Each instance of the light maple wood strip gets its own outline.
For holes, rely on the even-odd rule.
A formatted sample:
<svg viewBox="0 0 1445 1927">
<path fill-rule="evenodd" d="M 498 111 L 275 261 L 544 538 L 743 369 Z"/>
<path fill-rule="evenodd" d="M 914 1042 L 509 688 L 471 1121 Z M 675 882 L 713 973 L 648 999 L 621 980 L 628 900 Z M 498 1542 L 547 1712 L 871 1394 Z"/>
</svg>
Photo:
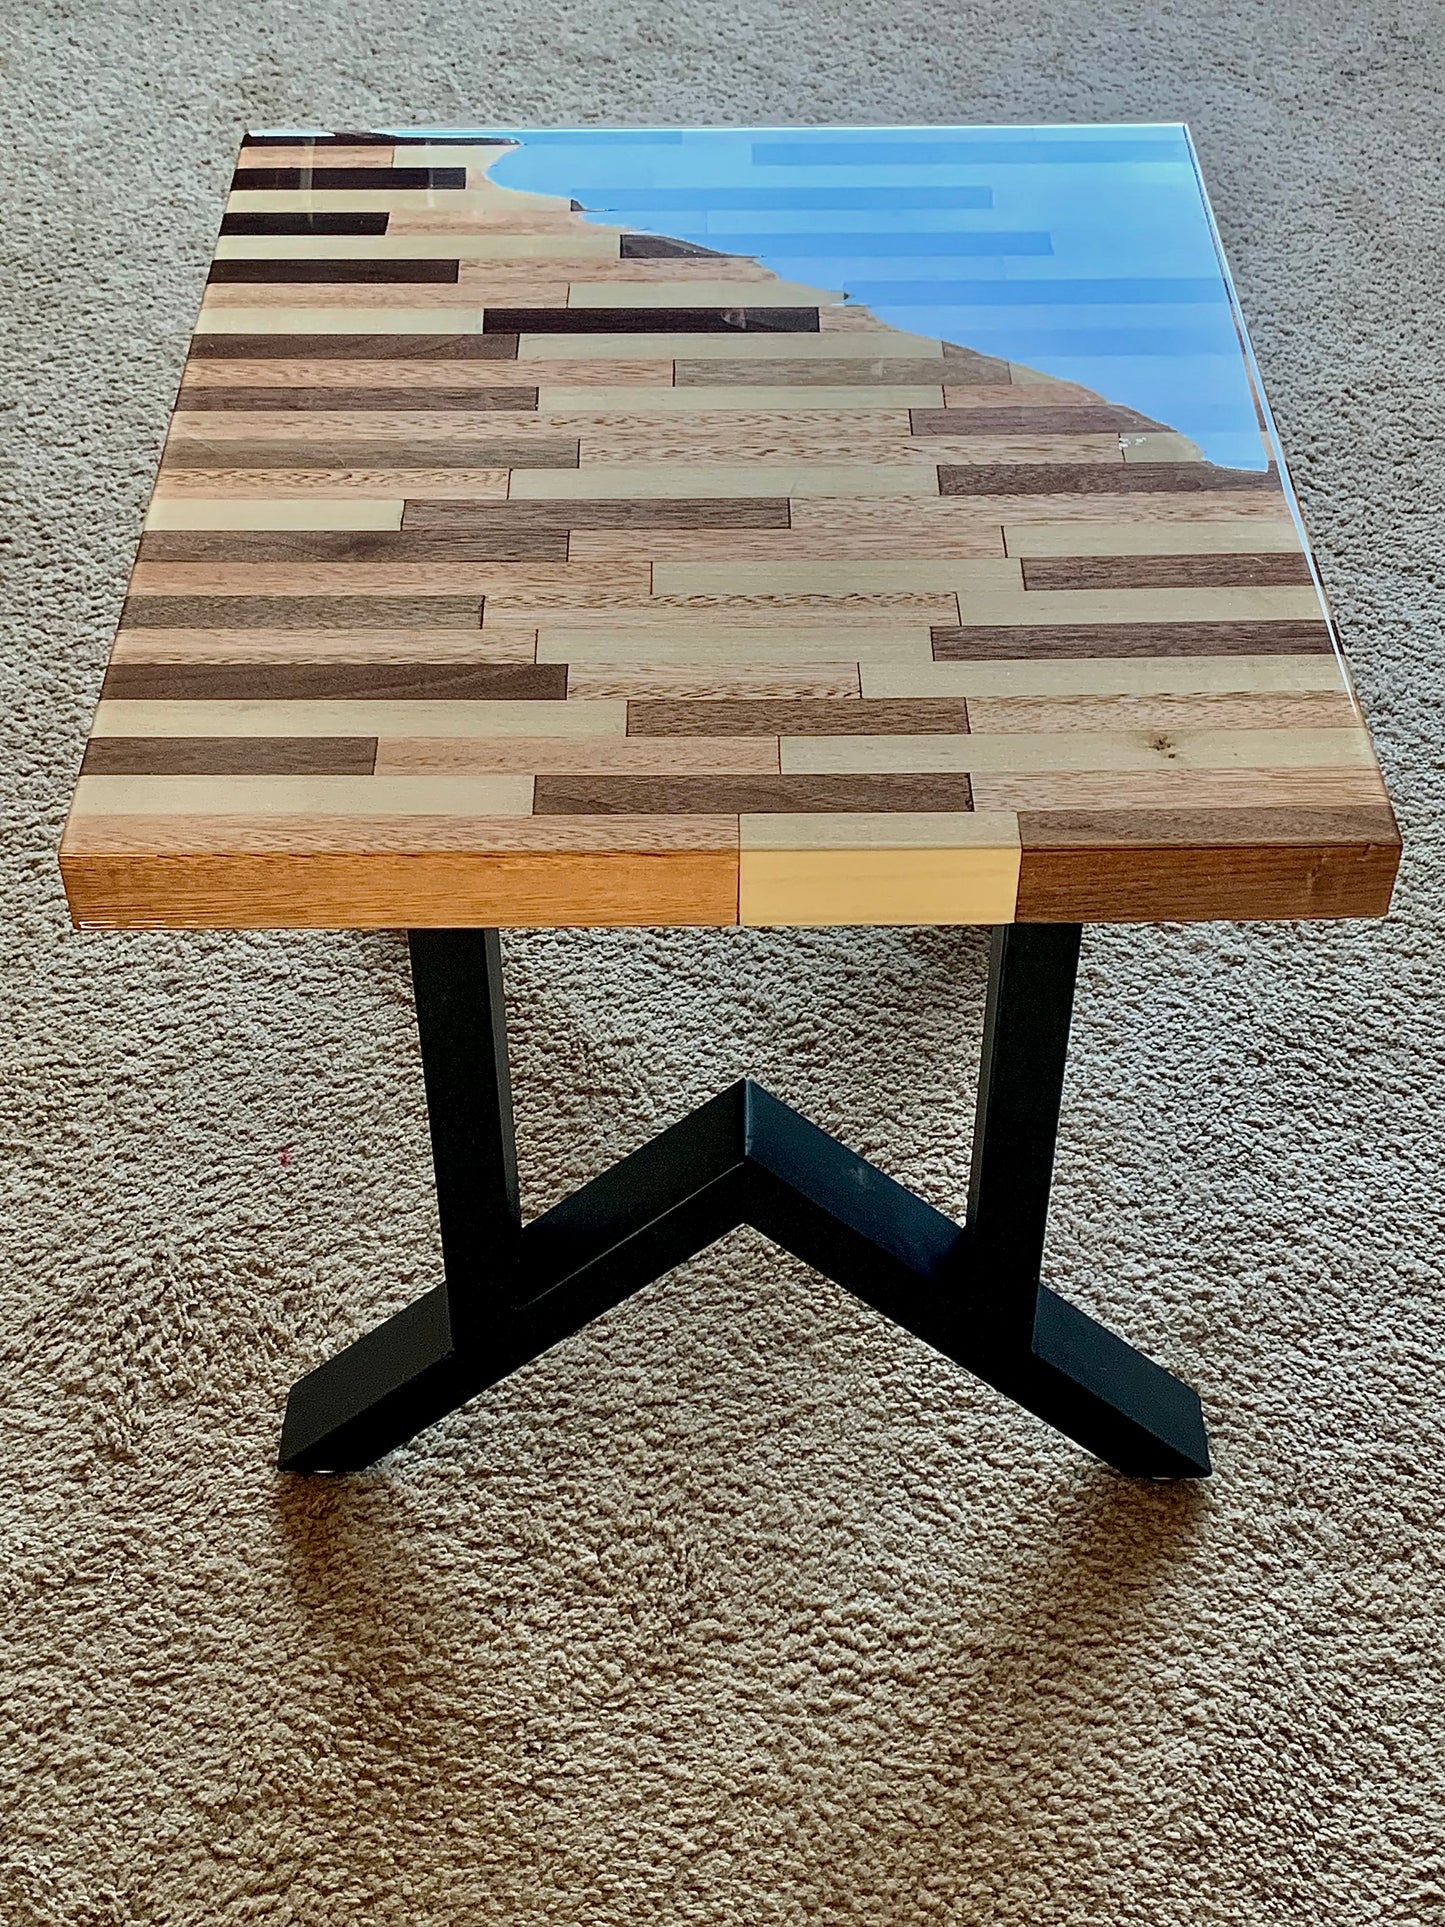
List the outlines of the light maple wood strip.
<svg viewBox="0 0 1445 1927">
<path fill-rule="evenodd" d="M 745 334 L 589 332 L 585 338 L 587 355 L 594 359 L 633 360 L 665 356 L 673 360 L 735 360 L 742 354 L 754 360 L 812 360 L 848 357 L 894 358 L 938 357 L 942 368 L 943 343 L 876 330 L 871 332 L 825 338 L 811 333 L 749 331 Z M 577 354 L 576 342 L 563 334 L 524 332 L 519 336 L 519 355 L 529 361 L 569 359 Z"/>
<path fill-rule="evenodd" d="M 832 497 L 869 496 L 912 501 L 937 495 L 936 473 L 932 467 L 875 467 L 784 461 L 738 465 L 700 462 L 624 462 L 584 463 L 578 470 L 513 470 L 511 494 L 516 499 L 673 499 L 826 495 Z"/>
<path fill-rule="evenodd" d="M 139 855 L 110 856 L 62 853 L 61 868 L 73 918 L 81 928 L 368 928 L 722 926 L 737 922 L 738 860 L 737 851 L 573 853 L 545 851 L 476 854 L 439 851 L 430 842 L 414 853 L 387 854 L 371 848 L 353 855 L 328 855 L 313 841 L 297 854 Z"/>
<path fill-rule="evenodd" d="M 92 736 L 193 737 L 344 737 L 367 736 L 464 737 L 535 736 L 544 728 L 553 737 L 598 734 L 620 736 L 627 734 L 625 701 L 571 700 L 562 701 L 455 699 L 290 698 L 270 701 L 213 699 L 105 700 L 97 706 Z"/>
<path fill-rule="evenodd" d="M 195 325 L 195 334 L 222 333 L 308 335 L 333 334 L 407 334 L 440 335 L 481 332 L 482 310 L 479 304 L 466 309 L 447 306 L 394 306 L 380 316 L 376 311 L 338 305 L 319 307 L 295 305 L 281 306 L 254 303 L 246 306 L 203 305 Z"/>
<path fill-rule="evenodd" d="M 675 627 L 622 629 L 618 624 L 601 624 L 593 628 L 548 624 L 539 627 L 538 661 L 580 664 L 698 664 L 725 670 L 747 663 L 777 669 L 796 664 L 825 663 L 842 641 L 838 626 L 745 629 L 720 625 L 708 629 L 695 622 L 682 622 Z M 849 645 L 870 661 L 920 665 L 931 662 L 931 641 L 926 628 L 885 628 L 880 624 L 848 632 Z"/>
<path fill-rule="evenodd" d="M 352 314 L 366 319 L 368 333 L 396 332 L 388 312 L 416 299 L 421 286 L 430 309 L 445 318 L 425 332 L 459 332 L 469 324 L 454 317 L 480 314 L 481 304 L 476 285 L 444 282 L 413 283 L 276 281 L 208 284 L 201 304 L 201 323 L 209 316 L 240 312 L 262 314 L 272 309 L 292 318 L 284 332 L 323 332 L 325 327 L 310 324 L 309 315 Z M 560 309 L 566 306 L 567 283 L 544 275 L 542 263 L 535 273 L 493 271 L 488 286 L 488 304 Z"/>
<path fill-rule="evenodd" d="M 556 198 L 500 185 L 488 179 L 489 170 L 507 149 L 492 142 L 484 141 L 467 142 L 466 141 L 404 142 L 398 148 L 398 165 L 438 168 L 464 166 L 469 174 L 468 188 L 504 205 L 524 206 L 538 201 L 557 207 Z"/>
<path fill-rule="evenodd" d="M 544 262 L 546 271 L 563 273 L 573 289 L 629 288 L 641 291 L 658 284 L 665 284 L 671 292 L 699 289 L 678 305 L 711 307 L 719 271 L 726 272 L 730 288 L 748 288 L 752 307 L 765 304 L 775 285 L 767 269 L 742 256 L 723 259 L 612 259 L 570 264 L 560 259 Z M 483 291 L 488 302 L 492 300 L 487 266 L 463 261 L 460 276 L 462 284 Z M 642 304 L 620 301 L 608 304 L 616 306 L 657 305 L 650 300 Z"/>
<path fill-rule="evenodd" d="M 150 531 L 399 531 L 405 501 L 401 498 L 333 498 L 310 494 L 302 498 L 271 500 L 231 498 L 153 496 L 143 525 Z"/>
<path fill-rule="evenodd" d="M 969 844 L 958 848 L 742 849 L 739 861 L 739 922 L 752 927 L 879 925 L 998 925 L 1014 921 L 1021 860 L 1016 826 L 1011 840 L 991 846 Z"/>
<path fill-rule="evenodd" d="M 632 395 L 640 408 L 652 390 L 672 395 L 673 362 L 663 359 L 619 363 L 579 359 L 561 363 L 534 364 L 516 360 L 409 359 L 401 356 L 390 359 L 243 359 L 195 357 L 186 363 L 181 391 L 291 386 L 300 388 L 456 390 L 467 389 L 532 388 L 559 372 L 569 385 L 563 392 L 579 399 L 579 407 L 595 389 L 605 389 L 609 395 Z"/>
<path fill-rule="evenodd" d="M 574 664 L 569 670 L 569 700 L 670 698 L 679 699 L 777 698 L 782 699 L 836 698 L 842 700 L 859 696 L 859 668 L 856 662 L 834 663 L 821 661 L 780 666 L 735 663 L 697 666 L 662 663 L 628 663 Z"/>
<path fill-rule="evenodd" d="M 512 608 L 608 607 L 648 598 L 650 570 L 646 563 L 429 563 L 329 562 L 283 564 L 206 562 L 200 563 L 137 563 L 128 588 L 131 595 L 244 595 L 413 594 L 419 597 L 476 593 Z"/>
<path fill-rule="evenodd" d="M 1024 734 L 800 737 L 782 739 L 781 767 L 784 774 L 913 772 L 917 773 L 1069 771 L 1244 770 L 1258 773 L 1280 769 L 1374 768 L 1369 740 L 1358 726 L 1334 729 L 1178 730 L 1102 730 Z"/>
<path fill-rule="evenodd" d="M 907 521 L 914 531 L 954 526 L 1026 529 L 1035 523 L 1082 528 L 1097 524 L 1118 525 L 1119 499 L 1107 497 L 1040 496 L 1036 497 L 936 497 L 909 503 Z M 1252 520 L 1275 524 L 1286 514 L 1282 500 L 1261 491 L 1257 499 L 1249 494 L 1173 496 L 1163 492 L 1131 499 L 1128 514 L 1141 525 L 1235 523 Z M 802 498 L 794 504 L 792 525 L 796 530 L 815 529 L 829 533 L 885 533 L 898 522 L 897 513 L 885 504 L 858 499 Z"/>
<path fill-rule="evenodd" d="M 1003 846 L 1018 843 L 1018 822 L 1015 812 L 837 812 L 744 814 L 739 820 L 740 847 L 745 851 L 926 850 Z"/>
<path fill-rule="evenodd" d="M 388 145 L 346 145 L 331 142 L 319 143 L 296 142 L 291 144 L 278 143 L 261 146 L 243 146 L 236 157 L 235 168 L 240 172 L 260 168 L 287 167 L 360 167 L 389 169 L 395 165 L 395 148 Z M 401 164 L 413 165 L 409 160 Z"/>
<path fill-rule="evenodd" d="M 472 196 L 473 204 L 456 213 L 441 209 L 395 209 L 390 212 L 387 231 L 392 234 L 427 235 L 437 238 L 455 234 L 496 232 L 562 234 L 576 231 L 576 215 L 535 208 L 509 211 L 489 204 L 481 204 Z"/>
<path fill-rule="evenodd" d="M 453 216 L 500 211 L 507 204 L 496 190 L 469 187 L 464 189 L 375 187 L 353 188 L 262 189 L 233 186 L 224 205 L 227 212 L 379 212 L 442 213 Z M 511 204 L 527 209 L 556 213 L 556 197 L 518 193 Z"/>
<path fill-rule="evenodd" d="M 559 232 L 523 233 L 500 229 L 475 233 L 453 232 L 440 247 L 436 236 L 387 233 L 379 235 L 223 235 L 216 244 L 215 260 L 404 260 L 441 258 L 486 263 L 544 262 L 568 270 L 560 278 L 569 279 L 571 270 L 588 275 L 607 262 L 618 263 L 618 232 L 578 226 Z"/>
<path fill-rule="evenodd" d="M 1091 659 L 988 662 L 937 662 L 908 666 L 867 663 L 862 667 L 862 693 L 870 697 L 1007 697 L 1140 696 L 1338 690 L 1349 688 L 1342 666 L 1333 655 L 1291 657 L 1258 656 Z"/>
<path fill-rule="evenodd" d="M 532 805 L 532 783 L 530 775 L 286 776 L 121 776 L 83 775 L 77 781 L 72 808 L 72 823 L 88 816 L 113 814 L 199 816 L 228 813 L 342 816 L 351 814 L 436 816 L 460 812 L 478 816 L 529 815 Z"/>
<path fill-rule="evenodd" d="M 766 299 L 759 299 L 759 283 L 756 279 L 717 278 L 713 277 L 691 279 L 679 276 L 649 283 L 622 285 L 604 282 L 573 283 L 568 305 L 575 308 L 685 308 L 732 309 L 800 307 L 812 309 L 837 296 L 807 284 L 766 277 Z"/>
<path fill-rule="evenodd" d="M 553 774 L 693 774 L 741 775 L 778 773 L 778 740 L 767 737 L 656 738 L 587 736 L 567 740 L 540 736 L 509 738 L 383 738 L 378 741 L 375 769 L 377 775 L 425 772 L 459 772 Z"/>
<path fill-rule="evenodd" d="M 1291 520 L 1259 518 L 1211 522 L 1125 523 L 1012 523 L 1004 526 L 1004 539 L 1008 554 L 1020 557 L 1283 553 L 1296 551 L 1304 546 L 1298 528 Z"/>
<path fill-rule="evenodd" d="M 329 469 L 321 470 L 161 468 L 152 499 L 152 513 L 157 503 L 192 500 L 217 501 L 230 499 L 263 502 L 273 509 L 278 502 L 376 498 L 389 504 L 396 499 L 418 498 L 500 501 L 507 499 L 511 471 L 504 469 Z M 147 526 L 179 526 L 151 522 Z"/>
<path fill-rule="evenodd" d="M 552 421 L 544 421 L 531 410 L 355 409 L 338 408 L 303 411 L 260 409 L 183 412 L 174 417 L 166 448 L 199 443 L 221 449 L 233 443 L 243 447 L 273 441 L 289 444 L 343 444 L 352 439 L 369 444 L 397 442 L 398 466 L 403 466 L 408 444 L 477 446 L 489 441 L 550 446 L 573 443 L 577 439 Z"/>
<path fill-rule="evenodd" d="M 717 566 L 747 562 L 819 564 L 832 560 L 842 564 L 870 560 L 886 566 L 911 556 L 930 563 L 945 557 L 965 561 L 1003 558 L 1002 533 L 996 525 L 923 533 L 901 529 L 891 536 L 878 532 L 849 536 L 824 536 L 804 530 L 721 530 L 571 531 L 568 555 L 578 560 L 634 559 L 641 549 L 655 563 L 696 562 Z"/>
<path fill-rule="evenodd" d="M 523 663 L 535 661 L 537 630 L 488 623 L 480 628 L 431 628 L 393 631 L 357 629 L 319 630 L 162 628 L 120 629 L 111 650 L 112 663 L 242 663 L 393 662 Z"/>
<path fill-rule="evenodd" d="M 835 598 L 818 593 L 655 595 L 642 604 L 609 597 L 605 620 L 621 634 L 642 627 L 653 629 L 695 620 L 714 625 L 724 622 L 740 626 L 792 628 L 801 625 L 834 624 L 840 634 L 871 628 L 884 618 L 949 627 L 957 623 L 958 598 L 946 592 L 923 593 L 846 591 Z M 520 601 L 497 599 L 496 608 L 523 607 Z M 590 619 L 579 614 L 576 620 L 581 626 Z M 740 571 L 734 580 L 746 580 L 746 571 Z"/>
<path fill-rule="evenodd" d="M 1277 809 L 1376 806 L 1386 800 L 1378 770 L 1363 767 L 1286 769 L 1162 770 L 1155 772 L 1085 771 L 1064 772 L 981 772 L 972 778 L 975 806 L 981 809 L 1029 812 L 1140 809 Z"/>
<path fill-rule="evenodd" d="M 935 406 L 941 390 L 922 386 L 775 386 L 762 390 L 730 385 L 659 386 L 639 394 L 637 383 L 573 387 L 544 380 L 539 387 L 539 413 L 576 416 L 592 427 L 609 425 L 597 418 L 619 416 L 630 426 L 646 426 L 648 417 L 676 414 L 771 419 L 777 416 L 819 412 L 843 417 L 842 427 L 851 427 L 851 415 L 883 416 L 893 433 L 909 434 L 909 408 Z"/>
<path fill-rule="evenodd" d="M 832 597 L 859 594 L 1017 588 L 1022 592 L 1019 564 L 1011 559 L 980 559 L 969 561 L 939 560 L 803 562 L 740 569 L 719 565 L 658 563 L 653 566 L 653 587 L 656 597 L 715 595 L 743 592 L 749 595 L 803 595 Z"/>
<path fill-rule="evenodd" d="M 732 463 L 789 461 L 918 467 L 932 482 L 940 460 L 954 465 L 1003 461 L 1093 464 L 1118 452 L 1107 438 L 1012 438 L 1007 442 L 978 438 L 966 445 L 939 438 L 914 438 L 881 415 L 855 415 L 834 425 L 824 416 L 667 417 L 665 426 L 655 417 L 613 418 L 551 415 L 537 420 L 549 433 L 580 437 L 582 464 L 597 467 L 646 459 L 655 462 L 715 461 Z"/>
<path fill-rule="evenodd" d="M 1337 730 L 1361 726 L 1359 713 L 1350 692 L 1342 687 L 1290 693 L 1084 696 L 1049 698 L 1011 697 L 973 697 L 968 702 L 969 727 L 975 734 L 1137 730 Z"/>
<path fill-rule="evenodd" d="M 1176 433 L 1175 432 L 1123 433 L 1120 438 L 1124 462 L 1203 462 L 1204 458 L 1197 444 Z"/>
<path fill-rule="evenodd" d="M 1319 596 L 1312 587 L 1269 588 L 1021 591 L 1016 595 L 982 593 L 970 595 L 963 626 L 992 626 L 1115 623 L 1217 622 L 1325 619 Z"/>
</svg>

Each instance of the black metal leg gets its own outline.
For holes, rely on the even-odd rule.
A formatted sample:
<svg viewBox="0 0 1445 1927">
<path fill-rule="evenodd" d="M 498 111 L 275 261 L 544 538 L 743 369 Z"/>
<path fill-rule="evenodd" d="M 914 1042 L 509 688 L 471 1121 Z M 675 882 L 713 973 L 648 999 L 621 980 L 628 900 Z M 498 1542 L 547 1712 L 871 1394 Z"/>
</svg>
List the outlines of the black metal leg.
<svg viewBox="0 0 1445 1927">
<path fill-rule="evenodd" d="M 510 1321 L 517 1283 L 516 1272 L 521 1227 L 499 934 L 496 930 L 413 930 L 408 939 L 434 1165 L 447 1305 L 453 1341 L 474 1348 Z"/>
<path fill-rule="evenodd" d="M 1014 926 L 994 932 L 968 1223 L 961 1228 L 748 1080 L 734 1085 L 532 1223 L 522 1226 L 518 1207 L 498 935 L 483 930 L 412 933 L 412 965 L 438 1187 L 446 1282 L 298 1382 L 287 1404 L 280 1463 L 297 1471 L 350 1470 L 370 1463 L 743 1222 L 748 1223 L 1120 1470 L 1145 1477 L 1203 1476 L 1211 1469 L 1202 1416 L 1194 1391 L 1038 1283 L 1081 930 L 1076 926 Z"/>
</svg>

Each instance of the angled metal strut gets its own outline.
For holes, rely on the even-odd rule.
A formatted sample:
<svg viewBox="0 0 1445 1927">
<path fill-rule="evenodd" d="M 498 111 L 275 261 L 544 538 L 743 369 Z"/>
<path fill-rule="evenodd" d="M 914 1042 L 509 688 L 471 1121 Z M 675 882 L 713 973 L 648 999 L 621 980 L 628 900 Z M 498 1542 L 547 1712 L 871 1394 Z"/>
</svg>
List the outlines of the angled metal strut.
<svg viewBox="0 0 1445 1927">
<path fill-rule="evenodd" d="M 303 1472 L 356 1470 L 371 1463 L 739 1225 L 748 1224 L 1124 1473 L 1154 1478 L 1206 1476 L 1211 1466 L 1199 1399 L 1189 1387 L 1039 1283 L 1080 935 L 1076 925 L 1015 925 L 994 930 L 967 1224 L 960 1227 L 749 1080 L 733 1085 L 540 1217 L 523 1225 L 518 1200 L 499 936 L 490 930 L 413 931 L 410 950 L 435 1168 L 445 1282 L 297 1382 L 287 1401 L 281 1466 Z"/>
</svg>

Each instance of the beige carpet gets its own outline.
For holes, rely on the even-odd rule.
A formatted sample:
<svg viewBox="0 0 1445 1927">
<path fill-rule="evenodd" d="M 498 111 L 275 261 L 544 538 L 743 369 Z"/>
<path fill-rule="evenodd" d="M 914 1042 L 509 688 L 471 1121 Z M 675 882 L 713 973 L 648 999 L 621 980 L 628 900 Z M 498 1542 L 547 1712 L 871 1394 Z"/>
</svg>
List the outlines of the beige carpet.
<svg viewBox="0 0 1445 1927">
<path fill-rule="evenodd" d="M 1440 304 L 1444 29 L 1436 0 L 1053 0 L 573 4 L 20 0 L 1 26 L 10 557 L 5 668 L 3 1480 L 0 1484 L 0 1919 L 6 1927 L 302 1922 L 303 1927 L 851 1923 L 880 1927 L 1181 1927 L 1438 1922 L 1445 1904 L 1442 1664 L 1442 915 Z M 436 1279 L 422 1117 L 401 943 L 388 937 L 74 937 L 51 857 L 240 127 L 256 122 L 1189 118 L 1203 153 L 1263 364 L 1399 802 L 1410 851 L 1389 924 L 1099 931 L 1088 937 L 1050 1279 L 1201 1387 L 1219 1471 L 1208 1489 L 1130 1487 L 756 1239 L 731 1239 L 360 1480 L 303 1484 L 270 1469 L 290 1378 Z M 526 1190 L 543 1204 L 745 1070 L 950 1210 L 961 1206 L 984 954 L 972 935 L 907 932 L 520 936 L 508 944 Z"/>
</svg>

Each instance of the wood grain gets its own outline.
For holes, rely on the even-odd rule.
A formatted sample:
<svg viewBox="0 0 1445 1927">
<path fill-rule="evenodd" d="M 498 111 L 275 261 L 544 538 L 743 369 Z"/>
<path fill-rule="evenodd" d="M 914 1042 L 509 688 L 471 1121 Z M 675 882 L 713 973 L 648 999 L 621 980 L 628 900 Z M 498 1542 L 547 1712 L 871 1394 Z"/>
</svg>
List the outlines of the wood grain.
<svg viewBox="0 0 1445 1927">
<path fill-rule="evenodd" d="M 1137 398 L 1124 357 L 1108 397 L 1015 360 L 893 327 L 839 291 L 780 278 L 727 234 L 690 240 L 591 218 L 570 197 L 503 189 L 488 178 L 501 138 L 348 132 L 247 141 L 237 168 L 62 846 L 62 871 L 78 921 L 144 927 L 645 923 L 875 923 L 1382 913 L 1399 842 L 1270 428 L 1259 468 L 1224 468 Z"/>
</svg>

